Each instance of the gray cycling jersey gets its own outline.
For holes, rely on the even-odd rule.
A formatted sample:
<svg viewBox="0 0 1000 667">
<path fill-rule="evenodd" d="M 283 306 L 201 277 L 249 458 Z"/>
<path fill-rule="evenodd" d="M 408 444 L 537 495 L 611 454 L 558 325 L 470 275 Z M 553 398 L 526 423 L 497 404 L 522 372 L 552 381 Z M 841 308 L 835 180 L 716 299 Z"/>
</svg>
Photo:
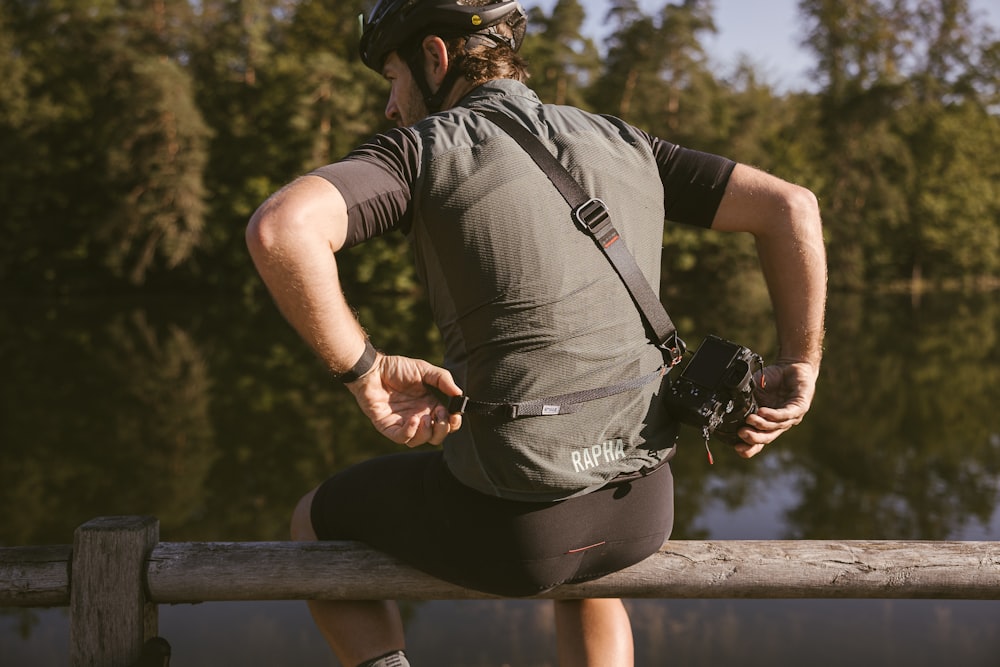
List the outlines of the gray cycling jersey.
<svg viewBox="0 0 1000 667">
<path fill-rule="evenodd" d="M 504 111 L 531 129 L 590 194 L 605 201 L 620 235 L 652 286 L 658 287 L 665 197 L 664 161 L 658 162 L 649 137 L 620 121 L 573 108 L 543 105 L 525 85 L 500 79 L 476 88 L 455 108 L 430 116 L 409 128 L 388 133 L 343 162 L 317 171 L 344 191 L 353 220 L 349 243 L 374 233 L 371 218 L 384 217 L 405 231 L 446 347 L 445 363 L 467 395 L 480 402 L 519 402 L 607 386 L 649 374 L 663 363 L 661 352 L 650 343 L 640 315 L 619 277 L 591 238 L 573 224 L 568 205 L 542 171 L 506 133 L 470 109 L 487 107 Z M 588 492 L 615 477 L 659 465 L 671 455 L 677 428 L 662 411 L 656 381 L 638 389 L 588 402 L 571 414 L 517 418 L 466 415 L 463 427 L 444 441 L 445 459 L 458 480 L 482 492 L 511 499 L 554 500 Z M 697 209 L 701 224 L 710 221 L 733 164 L 716 158 L 704 179 L 690 179 L 688 187 L 717 193 Z M 375 186 L 369 176 L 373 170 L 384 175 Z M 705 200 L 703 192 L 691 192 L 691 199 Z"/>
</svg>

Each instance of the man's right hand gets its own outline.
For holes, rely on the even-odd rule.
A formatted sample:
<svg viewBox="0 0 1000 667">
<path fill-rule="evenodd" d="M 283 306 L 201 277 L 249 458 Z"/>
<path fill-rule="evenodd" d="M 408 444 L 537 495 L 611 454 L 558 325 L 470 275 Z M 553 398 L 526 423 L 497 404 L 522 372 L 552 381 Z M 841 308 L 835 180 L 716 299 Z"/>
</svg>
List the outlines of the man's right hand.
<svg viewBox="0 0 1000 667">
<path fill-rule="evenodd" d="M 347 385 L 364 413 L 380 433 L 397 443 L 412 447 L 424 444 L 440 445 L 446 436 L 461 427 L 462 415 L 449 413 L 434 390 L 446 396 L 460 396 L 462 392 L 448 370 L 433 365 L 423 360 L 399 356 L 387 356 L 380 353 L 370 371 Z"/>
</svg>

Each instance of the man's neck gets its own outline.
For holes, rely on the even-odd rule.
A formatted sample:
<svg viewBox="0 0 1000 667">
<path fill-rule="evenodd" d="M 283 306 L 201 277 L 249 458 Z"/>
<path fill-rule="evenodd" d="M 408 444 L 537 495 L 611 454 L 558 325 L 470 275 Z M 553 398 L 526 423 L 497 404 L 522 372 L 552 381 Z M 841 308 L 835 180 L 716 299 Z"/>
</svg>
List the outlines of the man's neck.
<svg viewBox="0 0 1000 667">
<path fill-rule="evenodd" d="M 450 94 L 446 96 L 442 109 L 449 109 L 455 106 L 472 91 L 489 82 L 473 83 L 463 78 L 454 85 Z"/>
</svg>

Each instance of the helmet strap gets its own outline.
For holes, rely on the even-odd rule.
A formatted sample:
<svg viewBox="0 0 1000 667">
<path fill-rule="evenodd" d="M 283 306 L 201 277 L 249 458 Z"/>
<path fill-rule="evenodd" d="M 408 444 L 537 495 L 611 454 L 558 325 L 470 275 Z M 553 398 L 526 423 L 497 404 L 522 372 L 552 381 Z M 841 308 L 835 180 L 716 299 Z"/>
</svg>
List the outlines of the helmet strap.
<svg viewBox="0 0 1000 667">
<path fill-rule="evenodd" d="M 429 86 L 424 79 L 425 87 L 423 91 L 425 95 L 425 103 L 430 113 L 441 111 L 445 99 L 454 87 L 460 75 L 460 71 L 457 67 L 451 66 L 447 72 L 436 92 L 430 93 Z"/>
<path fill-rule="evenodd" d="M 399 53 L 403 58 L 411 72 L 412 77 L 419 88 L 429 112 L 433 113 L 435 110 L 431 109 L 428 100 L 432 97 L 433 93 L 424 73 L 424 60 L 422 50 L 422 40 L 418 40 L 412 45 L 405 49 L 400 49 Z"/>
</svg>

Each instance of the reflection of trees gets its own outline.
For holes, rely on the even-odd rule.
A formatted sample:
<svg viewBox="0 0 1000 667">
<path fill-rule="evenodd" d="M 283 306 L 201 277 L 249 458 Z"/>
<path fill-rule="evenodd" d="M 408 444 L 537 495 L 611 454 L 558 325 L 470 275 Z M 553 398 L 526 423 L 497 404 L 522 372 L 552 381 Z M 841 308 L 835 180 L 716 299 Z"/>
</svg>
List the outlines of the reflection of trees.
<svg viewBox="0 0 1000 667">
<path fill-rule="evenodd" d="M 226 308 L 217 313 L 213 336 L 222 336 L 225 342 L 214 345 L 213 363 L 216 382 L 230 389 L 216 393 L 213 419 L 220 437 L 221 458 L 212 475 L 212 486 L 220 492 L 211 505 L 215 515 L 187 528 L 190 533 L 217 540 L 220 533 L 239 539 L 285 539 L 291 511 L 298 498 L 336 470 L 374 455 L 398 451 L 399 447 L 377 434 L 358 409 L 351 395 L 325 370 L 267 300 L 247 312 Z M 415 296 L 382 296 L 365 294 L 359 286 L 351 299 L 377 347 L 393 353 L 439 358 L 426 307 Z"/>
<path fill-rule="evenodd" d="M 6 506 L 19 509 L 7 515 L 0 541 L 17 543 L 68 542 L 76 525 L 96 515 L 155 513 L 167 524 L 183 522 L 202 508 L 204 480 L 216 455 L 208 414 L 209 386 L 208 369 L 194 340 L 179 326 L 155 327 L 142 309 L 110 310 L 101 304 L 90 304 L 92 308 L 81 310 L 51 306 L 41 310 L 22 308 L 0 326 L 4 357 L 10 364 L 4 385 L 2 430 L 6 453 L 0 465 L 0 485 Z"/>
<path fill-rule="evenodd" d="M 998 307 L 989 294 L 956 299 L 949 295 L 927 298 L 921 307 L 911 310 L 909 298 L 835 296 L 830 305 L 826 358 L 813 408 L 803 423 L 784 436 L 761 458 L 745 463 L 715 444 L 716 466 L 707 465 L 699 436 L 683 430 L 674 467 L 677 501 L 674 537 L 680 539 L 704 538 L 706 532 L 694 525 L 694 520 L 709 500 L 717 500 L 734 510 L 766 492 L 775 475 L 793 471 L 800 479 L 801 502 L 788 513 L 790 538 L 946 539 L 974 521 L 988 522 L 997 503 L 1000 462 L 998 428 L 988 426 L 1000 378 L 997 328 Z M 767 357 L 772 328 L 766 303 L 735 291 L 728 300 L 709 291 L 704 298 L 717 305 L 708 309 L 688 296 L 671 307 L 682 332 L 693 332 L 688 341 L 696 343 L 704 333 L 718 332 L 758 349 Z"/>
<path fill-rule="evenodd" d="M 303 492 L 345 465 L 399 448 L 378 436 L 357 409 L 348 392 L 331 378 L 266 300 L 258 305 L 183 302 L 173 312 L 162 304 L 87 304 L 87 308 L 17 305 L 0 324 L 0 357 L 5 361 L 5 381 L 0 387 L 0 442 L 0 501 L 18 511 L 8 513 L 0 529 L 0 543 L 67 542 L 78 524 L 101 514 L 151 513 L 161 518 L 163 539 L 282 539 L 292 506 Z M 904 300 L 835 297 L 830 310 L 827 358 L 815 404 L 807 419 L 759 459 L 745 462 L 723 447 L 713 446 L 716 464 L 708 466 L 698 434 L 685 429 L 674 464 L 677 493 L 676 539 L 704 537 L 695 520 L 710 501 L 736 509 L 768 492 L 777 476 L 800 475 L 802 502 L 788 514 L 791 536 L 823 538 L 942 538 L 952 535 L 968 522 L 989 520 L 997 495 L 997 426 L 988 426 L 998 383 L 997 305 L 985 298 L 930 298 L 916 311 Z M 706 289 L 669 299 L 670 311 L 693 346 L 707 333 L 716 332 L 770 354 L 772 328 L 767 301 L 738 291 L 731 304 Z M 352 299 L 377 344 L 388 351 L 439 359 L 439 345 L 420 297 L 366 295 L 359 284 Z"/>
<path fill-rule="evenodd" d="M 993 602 L 884 600 L 631 600 L 626 602 L 635 632 L 636 665 L 684 665 L 690 667 L 734 665 L 745 667 L 804 664 L 819 667 L 854 663 L 865 665 L 921 665 L 932 664 L 987 665 L 995 663 L 996 629 Z"/>
<path fill-rule="evenodd" d="M 795 450 L 795 463 L 803 469 L 801 503 L 789 516 L 794 536 L 817 538 L 880 538 L 945 539 L 973 521 L 988 522 L 996 505 L 1000 452 L 988 425 L 1000 377 L 997 362 L 1000 351 L 996 331 L 999 309 L 991 294 L 954 300 L 950 295 L 939 295 L 911 311 L 905 299 L 835 299 L 831 307 L 826 362 L 815 406 L 803 426 L 806 446 Z"/>
<path fill-rule="evenodd" d="M 291 508 L 300 495 L 340 467 L 375 454 L 395 450 L 363 420 L 348 392 L 329 377 L 267 301 L 261 309 L 220 302 L 147 303 L 140 307 L 127 303 L 90 302 L 84 308 L 65 304 L 34 307 L 19 303 L 0 324 L 0 356 L 6 363 L 6 380 L 0 388 L 0 440 L 5 444 L 0 466 L 0 498 L 19 511 L 8 515 L 0 529 L 0 543 L 68 542 L 76 525 L 97 515 L 149 513 L 160 517 L 163 539 L 284 539 Z M 425 355 L 436 343 L 424 307 L 398 297 L 392 300 L 358 299 L 361 315 L 379 345 L 396 352 Z"/>
<path fill-rule="evenodd" d="M 109 345 L 101 350 L 97 360 L 121 381 L 121 403 L 114 407 L 115 435 L 121 444 L 132 441 L 136 447 L 102 449 L 99 461 L 118 471 L 135 470 L 142 473 L 143 487 L 132 490 L 143 494 L 140 498 L 125 497 L 138 505 L 152 508 L 165 527 L 181 524 L 204 510 L 206 480 L 218 455 L 210 415 L 212 385 L 207 364 L 199 347 L 189 333 L 172 323 L 158 329 L 151 324 L 145 311 L 134 311 L 127 317 L 116 318 L 108 328 Z M 126 504 L 118 513 L 131 513 Z M 128 473 L 119 483 L 125 487 Z"/>
</svg>

